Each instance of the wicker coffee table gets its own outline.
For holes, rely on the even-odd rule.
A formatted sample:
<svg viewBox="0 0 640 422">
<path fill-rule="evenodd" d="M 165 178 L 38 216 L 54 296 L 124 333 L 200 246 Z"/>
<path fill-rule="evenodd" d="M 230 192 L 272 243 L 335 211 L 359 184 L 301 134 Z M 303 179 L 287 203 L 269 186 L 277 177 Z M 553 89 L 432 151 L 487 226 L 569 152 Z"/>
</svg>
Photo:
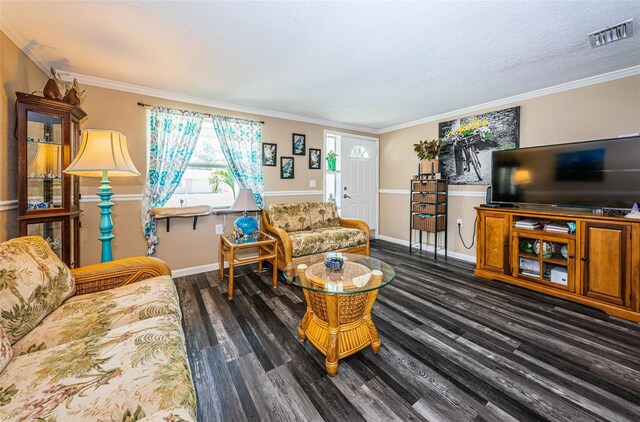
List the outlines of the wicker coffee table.
<svg viewBox="0 0 640 422">
<path fill-rule="evenodd" d="M 301 340 L 308 339 L 326 358 L 325 363 L 327 372 L 331 377 L 337 373 L 338 361 L 361 350 L 370 345 L 374 353 L 378 352 L 381 342 L 370 314 L 379 289 L 394 281 L 395 272 L 391 266 L 377 259 L 360 255 L 328 253 L 305 257 L 294 260 L 295 270 L 284 274 L 286 279 L 293 284 L 303 289 L 307 305 L 307 309 L 297 332 Z M 326 268 L 324 262 L 327 257 L 336 255 L 344 258 L 344 265 L 339 271 Z"/>
</svg>

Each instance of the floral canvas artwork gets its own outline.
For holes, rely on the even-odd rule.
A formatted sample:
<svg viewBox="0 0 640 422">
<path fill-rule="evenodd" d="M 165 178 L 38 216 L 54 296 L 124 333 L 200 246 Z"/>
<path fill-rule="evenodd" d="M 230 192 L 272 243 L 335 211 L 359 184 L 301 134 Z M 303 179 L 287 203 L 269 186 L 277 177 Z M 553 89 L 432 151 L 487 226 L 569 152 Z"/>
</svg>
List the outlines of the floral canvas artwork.
<svg viewBox="0 0 640 422">
<path fill-rule="evenodd" d="M 519 126 L 520 107 L 506 109 L 439 123 L 439 137 L 444 143 L 444 149 L 441 155 L 440 168 L 443 176 L 448 178 L 450 184 L 466 184 L 487 185 L 491 184 L 491 151 L 519 148 Z"/>
<path fill-rule="evenodd" d="M 277 144 L 271 143 L 262 143 L 262 166 L 271 166 L 275 167 L 277 158 Z"/>
</svg>

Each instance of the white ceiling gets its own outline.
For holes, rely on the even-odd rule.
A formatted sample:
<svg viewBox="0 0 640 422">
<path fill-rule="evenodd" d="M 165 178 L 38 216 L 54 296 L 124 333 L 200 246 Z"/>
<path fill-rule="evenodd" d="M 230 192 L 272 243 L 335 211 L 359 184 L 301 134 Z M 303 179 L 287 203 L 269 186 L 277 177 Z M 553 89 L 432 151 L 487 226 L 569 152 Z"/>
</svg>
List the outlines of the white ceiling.
<svg viewBox="0 0 640 422">
<path fill-rule="evenodd" d="M 631 18 L 640 33 L 640 1 L 611 1 L 391 2 L 37 2 L 0 1 L 0 26 L 19 46 L 43 66 L 105 79 L 240 105 L 379 129 L 601 74 L 640 65 L 640 34 L 603 48 L 591 49 L 586 34 Z"/>
</svg>

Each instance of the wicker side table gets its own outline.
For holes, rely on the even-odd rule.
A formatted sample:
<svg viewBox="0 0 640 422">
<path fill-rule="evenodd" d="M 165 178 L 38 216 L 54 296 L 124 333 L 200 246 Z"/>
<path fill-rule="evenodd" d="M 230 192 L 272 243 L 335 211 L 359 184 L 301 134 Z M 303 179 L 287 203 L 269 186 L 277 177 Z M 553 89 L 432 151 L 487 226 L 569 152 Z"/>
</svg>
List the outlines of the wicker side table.
<svg viewBox="0 0 640 422">
<path fill-rule="evenodd" d="M 220 235 L 219 263 L 220 266 L 219 271 L 221 281 L 224 281 L 224 264 L 225 258 L 229 264 L 228 287 L 228 295 L 229 301 L 233 299 L 234 268 L 236 264 L 241 265 L 251 263 L 258 262 L 258 271 L 262 270 L 263 261 L 270 261 L 273 267 L 272 282 L 272 287 L 277 288 L 277 242 L 275 238 L 263 232 L 258 232 L 245 238 L 236 238 L 235 235 Z M 258 248 L 259 256 L 240 258 L 237 255 L 238 250 L 246 248 Z"/>
</svg>

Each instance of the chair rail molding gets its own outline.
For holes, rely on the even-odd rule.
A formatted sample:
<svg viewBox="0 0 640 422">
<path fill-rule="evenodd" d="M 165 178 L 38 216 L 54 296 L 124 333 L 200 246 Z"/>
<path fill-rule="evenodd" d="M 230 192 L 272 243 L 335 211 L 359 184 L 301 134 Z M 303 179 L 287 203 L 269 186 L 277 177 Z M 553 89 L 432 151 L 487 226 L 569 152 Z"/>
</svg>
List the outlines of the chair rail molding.
<svg viewBox="0 0 640 422">
<path fill-rule="evenodd" d="M 18 209 L 18 202 L 17 198 L 12 200 L 0 200 L 0 212 L 8 211 Z"/>
<path fill-rule="evenodd" d="M 484 198 L 486 195 L 486 193 L 482 191 L 473 191 L 453 190 L 449 190 L 448 195 L 454 197 L 479 197 Z M 395 194 L 410 195 L 410 190 L 408 189 L 381 189 L 378 191 L 382 194 Z"/>
</svg>

